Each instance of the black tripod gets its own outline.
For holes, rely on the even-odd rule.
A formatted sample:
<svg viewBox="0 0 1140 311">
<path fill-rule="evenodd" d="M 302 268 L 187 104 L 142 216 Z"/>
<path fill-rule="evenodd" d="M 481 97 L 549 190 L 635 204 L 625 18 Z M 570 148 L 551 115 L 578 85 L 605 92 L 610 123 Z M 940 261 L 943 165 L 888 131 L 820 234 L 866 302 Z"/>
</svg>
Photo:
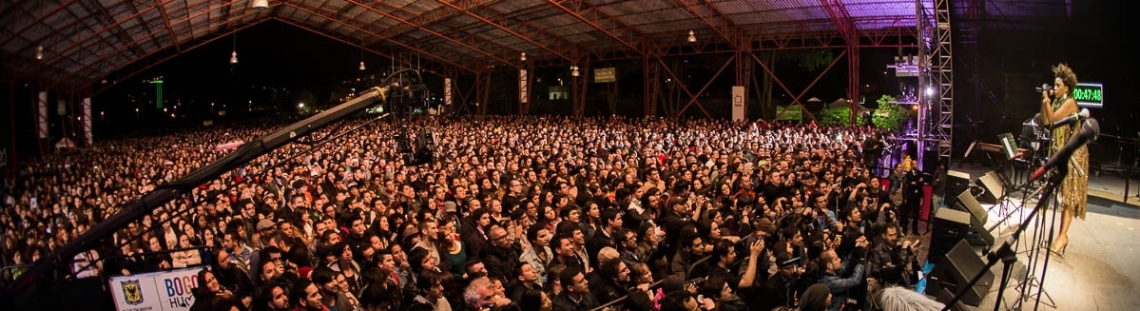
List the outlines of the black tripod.
<svg viewBox="0 0 1140 311">
<path fill-rule="evenodd" d="M 995 266 L 999 261 L 1003 263 L 1003 271 L 993 311 L 998 311 L 1001 305 L 1003 293 L 1007 287 L 1012 266 L 1017 260 L 1014 245 L 1019 240 L 1020 236 L 1034 218 L 1036 214 L 1052 201 L 1048 199 L 1054 196 L 1056 189 L 1067 174 L 1067 170 L 1062 168 L 1048 178 L 1045 184 L 1030 196 L 1040 193 L 1042 198 L 1012 235 L 1004 241 L 1002 245 L 996 250 L 987 254 L 987 264 L 963 286 L 959 287 L 958 291 L 953 298 L 945 306 L 941 311 L 947 311 L 963 298 L 966 293 L 981 280 L 983 276 Z M 1045 270 L 1048 265 L 1048 253 L 1045 262 Z M 1040 282 L 1044 283 L 1044 277 Z M 1041 299 L 1037 299 L 1038 305 Z"/>
</svg>

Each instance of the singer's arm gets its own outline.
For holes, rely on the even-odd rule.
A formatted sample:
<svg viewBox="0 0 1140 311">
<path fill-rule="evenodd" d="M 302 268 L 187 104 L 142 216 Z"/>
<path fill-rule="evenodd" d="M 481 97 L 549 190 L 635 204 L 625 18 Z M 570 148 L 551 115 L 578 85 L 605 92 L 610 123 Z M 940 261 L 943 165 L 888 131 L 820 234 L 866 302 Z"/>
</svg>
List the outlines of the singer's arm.
<svg viewBox="0 0 1140 311">
<path fill-rule="evenodd" d="M 1062 119 L 1070 115 L 1077 113 L 1078 109 L 1075 99 L 1071 98 L 1066 98 L 1065 101 L 1060 108 L 1054 111 L 1051 104 L 1047 90 L 1046 92 L 1043 92 L 1043 97 L 1041 108 L 1041 116 L 1044 125 L 1050 125 L 1056 120 Z"/>
</svg>

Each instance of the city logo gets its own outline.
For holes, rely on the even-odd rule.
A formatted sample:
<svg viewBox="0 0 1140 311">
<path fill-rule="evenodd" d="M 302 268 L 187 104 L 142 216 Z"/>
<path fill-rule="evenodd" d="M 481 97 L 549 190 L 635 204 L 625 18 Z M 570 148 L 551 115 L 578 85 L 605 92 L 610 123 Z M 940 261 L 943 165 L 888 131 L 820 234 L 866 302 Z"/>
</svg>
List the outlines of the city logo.
<svg viewBox="0 0 1140 311">
<path fill-rule="evenodd" d="M 134 280 L 122 281 L 121 284 L 124 296 L 127 304 L 133 305 L 137 305 L 143 303 L 143 299 L 140 285 L 138 279 Z"/>
</svg>

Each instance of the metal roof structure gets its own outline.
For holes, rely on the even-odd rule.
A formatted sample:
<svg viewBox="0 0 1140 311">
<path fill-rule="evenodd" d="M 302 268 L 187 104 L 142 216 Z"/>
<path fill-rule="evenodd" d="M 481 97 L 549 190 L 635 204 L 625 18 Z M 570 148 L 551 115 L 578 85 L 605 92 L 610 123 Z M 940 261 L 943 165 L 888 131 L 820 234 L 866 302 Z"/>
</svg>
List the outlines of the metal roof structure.
<svg viewBox="0 0 1140 311">
<path fill-rule="evenodd" d="M 34 84 L 37 88 L 87 94 L 98 93 L 110 85 L 195 48 L 265 21 L 276 20 L 355 46 L 384 57 L 409 53 L 421 55 L 425 72 L 473 73 L 496 67 L 523 67 L 522 52 L 533 62 L 553 64 L 680 53 L 678 47 L 699 45 L 697 52 L 829 47 L 843 48 L 858 39 L 860 46 L 888 46 L 905 41 L 916 46 L 919 7 L 931 7 L 932 0 L 405 0 L 269 0 L 266 8 L 254 8 L 254 0 L 94 0 L 0 0 L 0 56 L 3 81 Z M 685 40 L 691 30 L 698 42 Z"/>
</svg>

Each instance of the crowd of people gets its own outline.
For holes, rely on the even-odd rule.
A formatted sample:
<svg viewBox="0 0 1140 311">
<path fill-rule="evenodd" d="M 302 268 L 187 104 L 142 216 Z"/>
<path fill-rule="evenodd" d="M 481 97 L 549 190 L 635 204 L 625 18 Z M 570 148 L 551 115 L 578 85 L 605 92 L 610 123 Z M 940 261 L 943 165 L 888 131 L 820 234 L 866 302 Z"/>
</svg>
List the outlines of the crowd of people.
<svg viewBox="0 0 1140 311">
<path fill-rule="evenodd" d="M 918 267 L 915 211 L 923 176 L 908 160 L 879 177 L 872 161 L 864 161 L 864 150 L 873 150 L 881 134 L 874 128 L 648 118 L 586 118 L 507 116 L 454 118 L 432 117 L 375 123 L 344 136 L 328 133 L 364 122 L 350 121 L 269 153 L 152 211 L 69 264 L 71 277 L 110 277 L 190 267 L 198 271 L 193 310 L 591 310 L 608 303 L 610 310 L 884 310 L 884 293 L 914 287 Z M 228 153 L 228 146 L 272 132 L 274 125 L 250 125 L 100 142 L 98 146 L 22 164 L 0 190 L 0 228 L 3 232 L 4 265 L 27 264 L 53 252 L 141 196 Z M 405 130 L 433 134 L 434 161 L 410 166 L 392 136 Z"/>
</svg>

